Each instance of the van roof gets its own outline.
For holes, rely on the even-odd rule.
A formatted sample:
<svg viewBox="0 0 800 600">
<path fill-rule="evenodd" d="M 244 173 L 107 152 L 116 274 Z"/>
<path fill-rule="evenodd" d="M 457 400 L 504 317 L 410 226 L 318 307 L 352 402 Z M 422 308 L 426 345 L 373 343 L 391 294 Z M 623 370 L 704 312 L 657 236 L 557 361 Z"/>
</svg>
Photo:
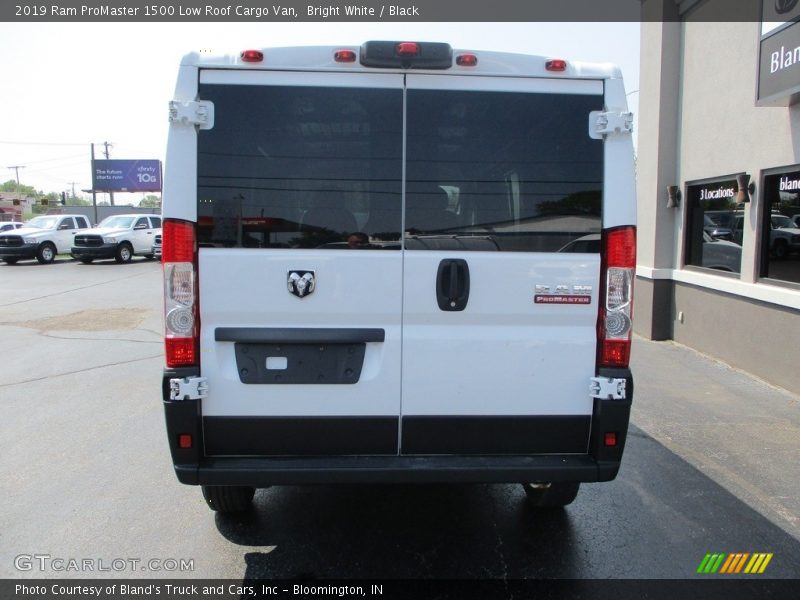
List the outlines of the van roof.
<svg viewBox="0 0 800 600">
<path fill-rule="evenodd" d="M 377 68 L 364 66 L 357 60 L 353 62 L 335 62 L 334 53 L 347 49 L 359 56 L 363 47 L 356 45 L 336 46 L 317 46 L 246 48 L 241 50 L 257 50 L 263 53 L 263 60 L 256 62 L 243 61 L 240 54 L 212 54 L 204 52 L 193 52 L 184 56 L 181 65 L 202 68 L 284 70 L 304 70 L 342 72 L 406 72 L 463 75 L 537 77 L 559 78 L 614 79 L 622 77 L 619 67 L 611 63 L 592 63 L 567 61 L 566 68 L 563 72 L 549 72 L 545 67 L 547 61 L 558 57 L 463 49 L 453 49 L 453 65 L 446 69 L 429 69 Z M 455 64 L 455 58 L 463 54 L 474 55 L 477 59 L 476 66 L 460 66 Z"/>
</svg>

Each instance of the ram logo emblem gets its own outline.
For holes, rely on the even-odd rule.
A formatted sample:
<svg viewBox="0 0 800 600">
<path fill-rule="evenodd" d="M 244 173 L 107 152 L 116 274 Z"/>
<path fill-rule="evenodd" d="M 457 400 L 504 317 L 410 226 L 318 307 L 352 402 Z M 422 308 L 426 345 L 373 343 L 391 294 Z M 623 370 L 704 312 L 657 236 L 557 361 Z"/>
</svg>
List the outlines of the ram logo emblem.
<svg viewBox="0 0 800 600">
<path fill-rule="evenodd" d="M 316 285 L 315 272 L 308 270 L 293 270 L 288 273 L 288 279 L 287 283 L 288 291 L 299 298 L 303 298 L 313 293 Z"/>
</svg>

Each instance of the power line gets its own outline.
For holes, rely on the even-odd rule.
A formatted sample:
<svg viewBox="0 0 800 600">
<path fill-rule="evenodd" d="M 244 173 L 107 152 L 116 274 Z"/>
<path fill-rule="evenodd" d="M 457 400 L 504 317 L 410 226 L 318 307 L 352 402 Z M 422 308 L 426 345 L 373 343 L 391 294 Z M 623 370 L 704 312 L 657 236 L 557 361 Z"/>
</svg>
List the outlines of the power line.
<svg viewBox="0 0 800 600">
<path fill-rule="evenodd" d="M 15 145 L 27 145 L 54 146 L 85 146 L 85 143 L 68 143 L 46 142 L 39 142 L 17 141 L 12 141 L 0 140 L 0 144 Z"/>
</svg>

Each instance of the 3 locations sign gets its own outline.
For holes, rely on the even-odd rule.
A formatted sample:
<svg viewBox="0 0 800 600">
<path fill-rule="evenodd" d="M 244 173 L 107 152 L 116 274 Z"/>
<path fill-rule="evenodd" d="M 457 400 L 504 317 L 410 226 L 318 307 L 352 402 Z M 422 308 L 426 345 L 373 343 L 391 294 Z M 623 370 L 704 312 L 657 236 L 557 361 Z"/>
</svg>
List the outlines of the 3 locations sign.
<svg viewBox="0 0 800 600">
<path fill-rule="evenodd" d="M 93 190 L 103 192 L 154 192 L 161 191 L 161 164 L 159 160 L 94 160 L 93 165 Z"/>
<path fill-rule="evenodd" d="M 800 21 L 800 0 L 762 0 L 762 31 L 761 35 L 757 97 L 757 105 L 788 105 L 800 100 Z"/>
</svg>

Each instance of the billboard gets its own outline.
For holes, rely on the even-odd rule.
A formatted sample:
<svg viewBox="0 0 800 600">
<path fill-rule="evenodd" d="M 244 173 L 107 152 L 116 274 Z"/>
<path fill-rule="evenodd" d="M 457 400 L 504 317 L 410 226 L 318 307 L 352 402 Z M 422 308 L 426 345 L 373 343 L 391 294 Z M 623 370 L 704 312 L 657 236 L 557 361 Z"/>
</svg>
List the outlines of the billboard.
<svg viewBox="0 0 800 600">
<path fill-rule="evenodd" d="M 157 160 L 109 160 L 94 160 L 92 168 L 92 179 L 94 191 L 105 192 L 155 192 L 161 191 L 161 162 Z"/>
</svg>

